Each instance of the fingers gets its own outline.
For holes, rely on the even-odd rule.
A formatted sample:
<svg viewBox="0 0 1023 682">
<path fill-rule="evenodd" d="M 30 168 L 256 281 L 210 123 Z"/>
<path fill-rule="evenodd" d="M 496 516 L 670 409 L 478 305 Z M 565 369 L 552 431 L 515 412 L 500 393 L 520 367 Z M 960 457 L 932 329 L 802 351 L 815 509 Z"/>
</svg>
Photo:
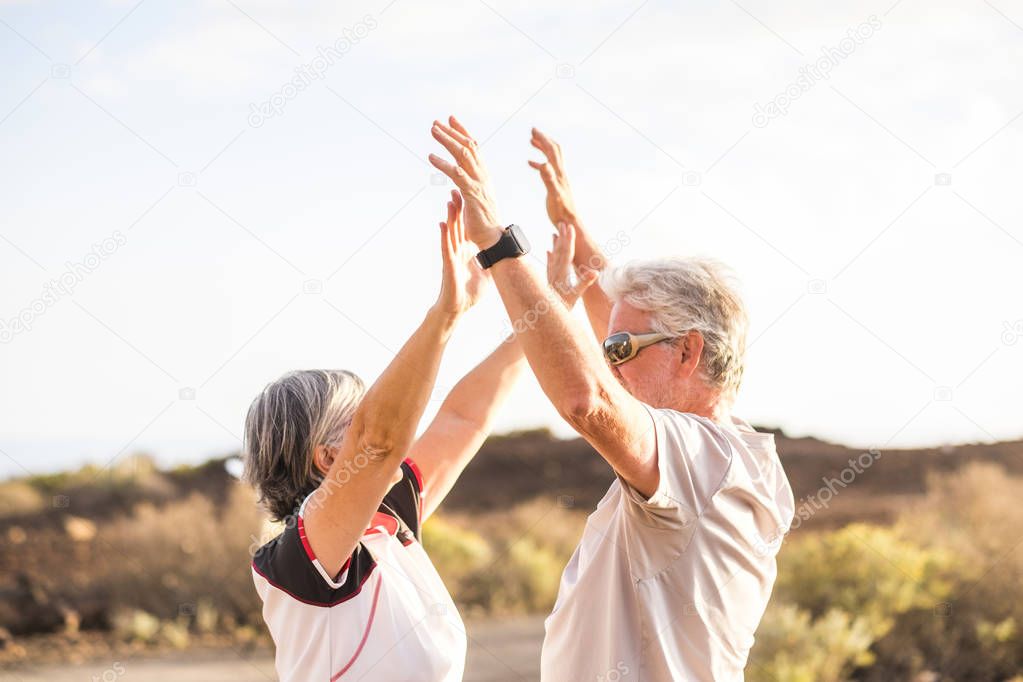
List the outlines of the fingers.
<svg viewBox="0 0 1023 682">
<path fill-rule="evenodd" d="M 539 162 L 531 160 L 527 160 L 528 164 L 533 168 L 539 171 L 545 180 L 553 180 L 555 176 L 554 168 L 552 166 L 549 162 Z"/>
<path fill-rule="evenodd" d="M 530 140 L 530 144 L 545 154 L 546 157 L 548 148 L 538 135 L 538 131 L 534 129 Z"/>
<path fill-rule="evenodd" d="M 548 282 L 553 289 L 562 293 L 569 287 L 570 275 L 571 271 L 569 265 L 571 261 L 566 256 L 565 248 L 566 243 L 562 229 L 558 228 L 558 233 L 552 236 L 552 246 L 547 255 Z"/>
<path fill-rule="evenodd" d="M 557 244 L 558 234 L 552 234 L 551 249 L 546 251 L 547 281 L 553 287 L 558 279 L 557 256 Z"/>
<path fill-rule="evenodd" d="M 570 231 L 566 229 L 563 223 L 558 224 L 558 252 L 559 266 L 563 273 L 562 276 L 566 284 L 571 281 L 572 266 L 574 250 L 574 240 Z"/>
<path fill-rule="evenodd" d="M 471 138 L 468 134 L 445 124 L 439 121 L 434 121 L 434 125 L 441 129 L 451 137 L 467 148 L 473 149 L 477 146 L 475 140 Z M 450 121 L 454 117 L 450 117 Z"/>
<path fill-rule="evenodd" d="M 532 137 L 536 146 L 547 153 L 556 157 L 560 155 L 560 145 L 540 130 L 535 127 L 531 129 Z"/>
<path fill-rule="evenodd" d="M 473 139 L 471 134 L 455 116 L 451 115 L 449 118 L 449 122 L 451 127 L 471 140 Z"/>
<path fill-rule="evenodd" d="M 561 170 L 561 157 L 560 146 L 550 138 L 536 128 L 533 128 L 530 142 L 535 147 L 541 151 L 558 172 Z"/>
<path fill-rule="evenodd" d="M 596 281 L 600 273 L 591 269 L 582 270 L 576 269 L 576 277 L 574 282 L 571 275 L 573 268 L 572 264 L 576 239 L 575 228 L 571 223 L 559 222 L 555 225 L 557 233 L 553 235 L 551 250 L 547 251 L 547 268 L 548 282 L 551 288 L 559 293 L 565 303 L 570 307 L 576 302 L 583 292 Z"/>
<path fill-rule="evenodd" d="M 558 223 L 559 234 L 564 243 L 564 250 L 568 261 L 572 261 L 574 257 L 575 245 L 575 227 L 566 223 Z"/>
<path fill-rule="evenodd" d="M 450 154 L 454 157 L 456 161 L 462 161 L 461 157 L 465 156 L 468 151 L 467 147 L 454 137 L 443 124 L 435 122 L 431 129 L 432 136 L 445 147 Z"/>
<path fill-rule="evenodd" d="M 453 263 L 457 257 L 464 237 L 463 229 L 461 224 L 462 200 L 461 194 L 456 190 L 451 190 L 451 199 L 446 204 L 446 221 L 440 223 L 442 234 L 442 247 L 445 265 Z"/>
<path fill-rule="evenodd" d="M 553 167 L 548 163 L 529 160 L 528 163 L 531 167 L 539 171 L 542 180 L 546 188 L 550 190 L 554 189 L 556 176 Z"/>
<path fill-rule="evenodd" d="M 454 258 L 454 252 L 451 240 L 451 236 L 450 223 L 446 222 L 440 222 L 441 244 L 442 257 L 445 270 L 451 266 Z"/>
<path fill-rule="evenodd" d="M 574 252 L 574 236 L 568 226 L 564 222 L 559 222 L 556 226 L 557 234 L 554 239 L 555 251 L 559 264 L 566 272 L 563 276 L 567 276 L 568 266 L 571 263 Z"/>
<path fill-rule="evenodd" d="M 462 219 L 463 201 L 462 195 L 456 190 L 451 191 L 454 216 L 454 225 L 456 225 L 455 236 L 457 244 L 460 247 L 466 240 L 464 220 Z"/>
<path fill-rule="evenodd" d="M 447 211 L 446 225 L 451 226 L 457 226 L 458 214 L 455 209 L 454 201 L 448 201 L 446 205 Z"/>
<path fill-rule="evenodd" d="M 453 129 L 438 121 L 434 121 L 431 131 L 432 136 L 445 147 L 454 158 L 457 165 L 472 179 L 478 181 L 484 181 L 486 174 L 484 167 L 476 152 L 478 145 L 473 139 Z"/>
<path fill-rule="evenodd" d="M 476 160 L 474 155 L 470 149 L 452 136 L 445 128 L 447 128 L 436 121 L 431 129 L 432 136 L 445 147 L 455 160 L 459 166 L 463 168 L 471 177 L 478 178 L 478 174 L 476 171 Z"/>
<path fill-rule="evenodd" d="M 432 165 L 452 180 L 458 188 L 463 191 L 467 191 L 472 180 L 466 172 L 461 167 L 450 162 L 434 154 L 430 154 L 428 158 Z"/>
</svg>

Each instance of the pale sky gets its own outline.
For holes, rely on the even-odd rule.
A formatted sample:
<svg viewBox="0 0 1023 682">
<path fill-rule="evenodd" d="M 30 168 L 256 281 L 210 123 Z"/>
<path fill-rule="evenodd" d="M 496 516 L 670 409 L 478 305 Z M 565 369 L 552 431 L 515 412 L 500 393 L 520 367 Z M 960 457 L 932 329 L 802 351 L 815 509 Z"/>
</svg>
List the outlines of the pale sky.
<svg viewBox="0 0 1023 682">
<path fill-rule="evenodd" d="M 741 279 L 752 320 L 752 344 L 737 413 L 752 422 L 868 448 L 1020 438 L 1023 364 L 1023 204 L 1019 188 L 1023 155 L 1023 4 L 1002 0 L 868 2 L 845 5 L 811 2 L 507 2 L 495 0 L 419 3 L 409 0 L 285 5 L 264 1 L 56 3 L 0 0 L 0 187 L 0 377 L 0 476 L 49 471 L 145 450 L 167 463 L 193 462 L 237 449 L 245 408 L 262 385 L 291 368 L 346 367 L 374 380 L 436 296 L 440 272 L 435 233 L 449 186 L 437 182 L 425 156 L 438 149 L 428 133 L 432 120 L 455 112 L 480 139 L 495 182 L 502 220 L 524 226 L 540 259 L 550 235 L 528 139 L 534 124 L 561 141 L 582 214 L 601 241 L 630 236 L 616 262 L 671 253 L 713 256 L 731 265 Z M 449 387 L 499 342 L 508 320 L 493 290 L 463 323 L 447 353 L 427 420 Z M 545 425 L 570 436 L 531 377 L 520 385 L 499 420 L 498 431 Z M 753 119 L 787 89 L 793 91 L 784 113 Z M 287 90 L 289 80 L 314 71 L 307 88 Z M 46 282 L 63 278 L 74 286 L 55 295 Z M 317 57 L 343 39 L 332 64 Z M 824 59 L 831 69 L 825 78 L 811 67 Z"/>
</svg>

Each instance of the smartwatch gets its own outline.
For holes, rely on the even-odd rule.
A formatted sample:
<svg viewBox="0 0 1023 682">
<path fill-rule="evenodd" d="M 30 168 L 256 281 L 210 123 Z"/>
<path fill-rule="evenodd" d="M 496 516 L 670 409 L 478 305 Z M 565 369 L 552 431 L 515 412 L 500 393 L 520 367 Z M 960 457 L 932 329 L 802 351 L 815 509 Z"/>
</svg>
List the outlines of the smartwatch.
<svg viewBox="0 0 1023 682">
<path fill-rule="evenodd" d="M 511 224 L 506 228 L 498 242 L 492 246 L 479 252 L 476 257 L 482 268 L 487 269 L 503 259 L 511 257 L 519 257 L 529 252 L 530 246 L 521 228 L 515 224 Z"/>
</svg>

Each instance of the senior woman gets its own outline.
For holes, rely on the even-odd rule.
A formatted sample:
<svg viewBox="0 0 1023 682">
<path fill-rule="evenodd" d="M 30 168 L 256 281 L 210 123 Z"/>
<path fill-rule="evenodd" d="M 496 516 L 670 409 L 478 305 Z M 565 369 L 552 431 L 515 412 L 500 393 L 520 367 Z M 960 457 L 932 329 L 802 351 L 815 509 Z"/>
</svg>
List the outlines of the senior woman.
<svg viewBox="0 0 1023 682">
<path fill-rule="evenodd" d="M 466 239 L 461 219 L 462 197 L 454 191 L 441 230 L 443 269 L 441 293 L 419 327 L 368 391 L 357 376 L 345 370 L 293 371 L 270 384 L 256 397 L 248 412 L 245 431 L 246 476 L 273 517 L 286 522 L 284 531 L 257 551 L 252 568 L 256 588 L 263 602 L 263 615 L 276 645 L 276 665 L 280 682 L 355 680 L 461 681 L 466 650 L 466 634 L 454 604 L 419 541 L 422 521 L 435 509 L 485 439 L 495 413 L 526 365 L 518 343 L 503 343 L 450 392 L 427 431 L 414 443 L 415 430 L 431 393 L 443 350 L 459 318 L 478 300 L 488 277 L 473 258 L 476 251 Z"/>
</svg>

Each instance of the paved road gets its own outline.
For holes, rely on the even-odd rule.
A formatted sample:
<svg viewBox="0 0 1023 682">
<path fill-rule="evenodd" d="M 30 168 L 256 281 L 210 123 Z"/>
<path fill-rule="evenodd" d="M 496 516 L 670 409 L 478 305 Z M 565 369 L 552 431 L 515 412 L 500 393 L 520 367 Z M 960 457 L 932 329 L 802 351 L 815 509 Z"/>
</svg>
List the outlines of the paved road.
<svg viewBox="0 0 1023 682">
<path fill-rule="evenodd" d="M 41 668 L 0 673 L 0 682 L 178 682 L 185 680 L 200 682 L 271 682 L 276 679 L 272 657 L 264 653 L 245 659 L 232 651 L 222 652 L 185 653 L 172 658 L 123 660 L 119 669 L 106 662 Z M 468 622 L 469 650 L 465 682 L 530 682 L 538 680 L 539 652 L 543 634 L 543 618 L 531 617 L 496 621 Z"/>
<path fill-rule="evenodd" d="M 464 682 L 519 682 L 539 680 L 539 657 L 543 636 L 543 616 L 499 621 L 467 623 L 467 632 L 469 639 L 467 667 Z"/>
</svg>

